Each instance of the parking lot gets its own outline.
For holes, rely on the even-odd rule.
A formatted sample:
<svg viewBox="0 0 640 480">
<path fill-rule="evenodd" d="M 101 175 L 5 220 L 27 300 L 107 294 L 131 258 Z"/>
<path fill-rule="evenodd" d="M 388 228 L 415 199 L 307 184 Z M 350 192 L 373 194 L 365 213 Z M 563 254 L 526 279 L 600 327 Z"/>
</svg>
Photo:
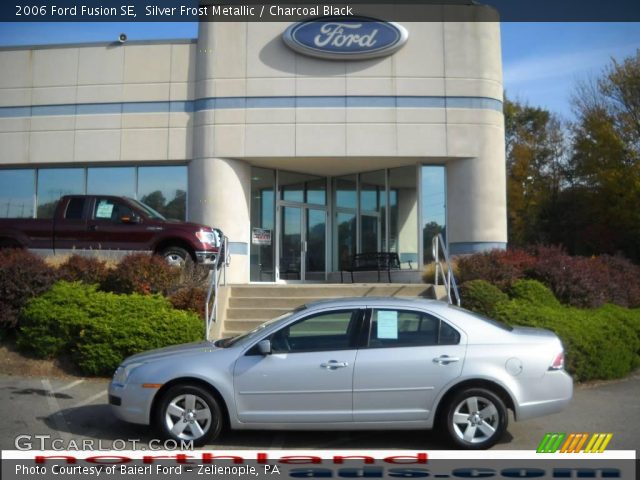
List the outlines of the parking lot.
<svg viewBox="0 0 640 480">
<path fill-rule="evenodd" d="M 39 449 L 39 441 L 34 435 L 47 435 L 80 444 L 84 440 L 93 440 L 95 447 L 109 449 L 113 440 L 140 440 L 139 447 L 148 448 L 149 442 L 156 437 L 145 427 L 126 424 L 118 420 L 111 414 L 106 391 L 108 382 L 102 379 L 62 378 L 38 378 L 0 375 L 0 416 L 6 420 L 0 423 L 0 447 L 5 450 L 15 448 L 15 439 L 20 435 L 30 435 L 33 446 Z M 546 432 L 610 432 L 614 434 L 608 449 L 636 449 L 640 441 L 637 425 L 640 417 L 640 371 L 624 380 L 583 385 L 576 388 L 573 402 L 567 410 L 559 414 L 518 423 L 511 421 L 507 435 L 494 449 L 533 450 Z M 226 433 L 219 442 L 205 448 L 274 449 L 348 449 L 353 448 L 431 450 L 449 448 L 435 433 L 419 431 L 333 432 L 276 432 L 245 431 Z M 23 445 L 30 440 L 22 439 Z"/>
</svg>

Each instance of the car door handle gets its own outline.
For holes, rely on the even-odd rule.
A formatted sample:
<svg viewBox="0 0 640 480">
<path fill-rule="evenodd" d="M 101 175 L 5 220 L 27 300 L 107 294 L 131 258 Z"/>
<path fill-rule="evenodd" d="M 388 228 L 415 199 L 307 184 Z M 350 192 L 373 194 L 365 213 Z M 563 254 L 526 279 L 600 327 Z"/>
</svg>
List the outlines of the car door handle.
<svg viewBox="0 0 640 480">
<path fill-rule="evenodd" d="M 338 368 L 344 368 L 348 366 L 348 362 L 339 362 L 335 360 L 331 360 L 329 361 L 320 365 L 320 366 L 325 369 L 334 370 Z"/>
<path fill-rule="evenodd" d="M 460 357 L 454 357 L 446 355 L 442 355 L 439 357 L 433 358 L 433 363 L 439 364 L 442 365 L 447 365 L 450 363 L 452 363 L 460 361 Z"/>
<path fill-rule="evenodd" d="M 93 225 L 89 225 L 88 228 L 89 231 L 97 231 L 99 229 L 98 225 L 94 225 L 96 224 Z"/>
</svg>

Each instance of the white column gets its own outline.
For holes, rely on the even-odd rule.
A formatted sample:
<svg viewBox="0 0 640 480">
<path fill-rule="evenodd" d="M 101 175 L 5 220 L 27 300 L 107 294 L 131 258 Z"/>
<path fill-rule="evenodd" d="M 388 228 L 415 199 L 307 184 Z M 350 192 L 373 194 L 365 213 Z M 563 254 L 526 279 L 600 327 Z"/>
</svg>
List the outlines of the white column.
<svg viewBox="0 0 640 480">
<path fill-rule="evenodd" d="M 231 265 L 227 271 L 227 278 L 230 283 L 248 283 L 249 279 L 250 204 L 251 169 L 249 164 L 239 160 L 219 158 L 204 158 L 191 161 L 189 165 L 189 220 L 220 228 L 229 239 L 231 256 Z"/>
</svg>

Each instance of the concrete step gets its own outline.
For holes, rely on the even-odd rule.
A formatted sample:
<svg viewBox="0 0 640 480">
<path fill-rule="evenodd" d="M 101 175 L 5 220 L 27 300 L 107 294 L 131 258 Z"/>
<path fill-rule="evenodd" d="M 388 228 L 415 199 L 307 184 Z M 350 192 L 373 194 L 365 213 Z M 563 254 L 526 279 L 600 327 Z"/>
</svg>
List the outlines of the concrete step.
<svg viewBox="0 0 640 480">
<path fill-rule="evenodd" d="M 263 319 L 253 319 L 240 319 L 234 320 L 228 319 L 225 323 L 223 331 L 228 332 L 236 332 L 236 334 L 244 333 L 253 329 L 266 321 Z"/>
<path fill-rule="evenodd" d="M 299 284 L 277 285 L 234 285 L 230 286 L 227 308 L 224 317 L 224 323 L 221 327 L 222 334 L 226 337 L 242 334 L 254 328 L 265 321 L 279 316 L 303 304 L 310 303 L 317 300 L 337 298 L 367 296 L 382 296 L 434 298 L 443 292 L 434 292 L 433 285 L 423 284 L 390 284 L 378 283 L 364 284 Z"/>
<path fill-rule="evenodd" d="M 278 308 L 293 309 L 301 305 L 315 301 L 317 297 L 232 297 L 229 298 L 229 308 Z"/>
<path fill-rule="evenodd" d="M 228 308 L 226 316 L 227 320 L 246 319 L 261 319 L 266 320 L 280 316 L 292 310 L 288 308 L 261 308 L 263 307 L 255 308 L 256 307 L 240 308 Z"/>
<path fill-rule="evenodd" d="M 320 284 L 286 285 L 239 285 L 231 287 L 231 297 L 250 297 L 257 298 L 290 297 L 323 298 L 335 298 L 355 296 L 407 296 L 411 297 L 422 296 L 428 297 L 431 285 L 425 284 L 377 284 Z"/>
</svg>

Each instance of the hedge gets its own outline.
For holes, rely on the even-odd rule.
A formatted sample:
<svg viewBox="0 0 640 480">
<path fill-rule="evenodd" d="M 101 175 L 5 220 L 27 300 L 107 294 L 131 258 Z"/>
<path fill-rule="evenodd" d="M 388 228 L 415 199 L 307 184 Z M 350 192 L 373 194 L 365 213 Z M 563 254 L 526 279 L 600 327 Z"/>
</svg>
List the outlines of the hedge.
<svg viewBox="0 0 640 480">
<path fill-rule="evenodd" d="M 55 284 L 49 291 L 38 297 L 30 300 L 22 311 L 20 328 L 17 334 L 17 345 L 21 350 L 30 352 L 41 358 L 50 358 L 67 354 L 85 375 L 110 375 L 122 360 L 130 355 L 152 349 L 203 339 L 203 323 L 194 313 L 174 310 L 168 300 L 157 295 L 122 295 L 99 291 L 96 286 L 62 281 Z"/>
<path fill-rule="evenodd" d="M 630 309 L 610 304 L 594 309 L 581 309 L 560 304 L 551 291 L 537 280 L 520 280 L 513 283 L 509 290 L 510 298 L 500 298 L 495 292 L 496 287 L 484 281 L 467 282 L 474 283 L 473 288 L 463 286 L 463 306 L 495 318 L 513 326 L 528 326 L 548 329 L 554 331 L 562 340 L 566 353 L 566 367 L 576 381 L 622 378 L 640 365 L 640 309 Z M 489 303 L 487 299 L 496 300 Z"/>
</svg>

